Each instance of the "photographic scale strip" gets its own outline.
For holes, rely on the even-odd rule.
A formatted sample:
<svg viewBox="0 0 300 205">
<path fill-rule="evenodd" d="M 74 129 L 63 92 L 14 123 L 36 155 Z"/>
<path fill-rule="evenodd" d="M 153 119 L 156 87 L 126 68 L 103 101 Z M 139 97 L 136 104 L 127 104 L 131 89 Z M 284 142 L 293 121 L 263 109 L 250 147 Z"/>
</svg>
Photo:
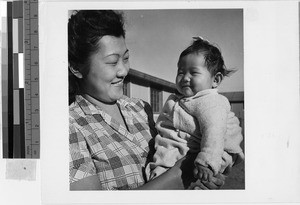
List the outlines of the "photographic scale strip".
<svg viewBox="0 0 300 205">
<path fill-rule="evenodd" d="M 40 132 L 39 97 L 39 63 L 38 10 L 38 0 L 23 0 L 19 1 L 6 1 L 6 16 L 1 18 L 2 23 L 1 34 L 1 63 L 2 109 L 2 126 L 3 158 L 29 158 L 38 159 L 40 156 Z"/>
</svg>

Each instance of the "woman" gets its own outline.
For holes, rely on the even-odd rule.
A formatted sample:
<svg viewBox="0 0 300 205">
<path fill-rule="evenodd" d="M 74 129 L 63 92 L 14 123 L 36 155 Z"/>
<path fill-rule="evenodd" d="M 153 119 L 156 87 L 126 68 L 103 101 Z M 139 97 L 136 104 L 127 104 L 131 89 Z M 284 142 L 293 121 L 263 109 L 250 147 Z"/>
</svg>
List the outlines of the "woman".
<svg viewBox="0 0 300 205">
<path fill-rule="evenodd" d="M 129 98 L 123 95 L 123 82 L 129 70 L 129 52 L 125 43 L 125 33 L 122 15 L 113 11 L 79 11 L 71 16 L 68 26 L 69 85 L 70 103 L 69 109 L 70 173 L 70 190 L 78 190 L 149 189 L 180 189 L 191 188 L 212 189 L 219 188 L 224 182 L 224 178 L 221 174 L 208 183 L 201 183 L 192 177 L 193 160 L 194 156 L 189 156 L 178 161 L 175 166 L 156 179 L 145 183 L 144 176 L 144 169 L 147 163 L 151 158 L 151 143 L 156 134 L 150 106 L 141 100 Z"/>
</svg>

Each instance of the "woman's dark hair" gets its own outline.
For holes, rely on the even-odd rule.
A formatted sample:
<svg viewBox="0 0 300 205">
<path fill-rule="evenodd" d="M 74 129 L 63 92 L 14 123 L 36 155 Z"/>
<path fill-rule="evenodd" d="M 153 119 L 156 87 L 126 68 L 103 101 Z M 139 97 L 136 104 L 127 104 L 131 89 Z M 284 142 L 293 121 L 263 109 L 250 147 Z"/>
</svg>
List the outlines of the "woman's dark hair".
<svg viewBox="0 0 300 205">
<path fill-rule="evenodd" d="M 80 10 L 73 13 L 69 19 L 68 26 L 68 52 L 69 74 L 69 103 L 73 103 L 75 95 L 79 93 L 79 79 L 73 75 L 69 68 L 71 68 L 80 72 L 84 76 L 88 74 L 89 70 L 89 57 L 95 52 L 99 49 L 98 44 L 99 40 L 104 36 L 108 35 L 118 37 L 125 37 L 124 21 L 122 13 L 110 10 Z"/>
<path fill-rule="evenodd" d="M 225 65 L 221 52 L 217 47 L 217 46 L 213 45 L 209 42 L 200 37 L 196 37 L 193 39 L 195 39 L 189 47 L 188 47 L 180 54 L 178 64 L 179 64 L 181 59 L 185 56 L 191 54 L 201 54 L 204 56 L 205 64 L 208 70 L 211 74 L 213 76 L 219 72 L 224 76 L 230 76 L 228 75 L 235 71 L 236 70 L 228 70 Z"/>
</svg>

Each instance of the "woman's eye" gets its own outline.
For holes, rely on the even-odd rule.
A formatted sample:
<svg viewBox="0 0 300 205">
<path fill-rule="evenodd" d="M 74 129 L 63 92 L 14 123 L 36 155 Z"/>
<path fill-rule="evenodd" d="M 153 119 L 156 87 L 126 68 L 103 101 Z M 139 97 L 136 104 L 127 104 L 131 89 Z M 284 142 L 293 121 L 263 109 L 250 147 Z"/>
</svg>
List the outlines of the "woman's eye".
<svg viewBox="0 0 300 205">
<path fill-rule="evenodd" d="M 106 64 L 110 65 L 114 65 L 118 64 L 119 58 L 116 56 L 115 55 L 107 57 L 106 62 Z"/>
<path fill-rule="evenodd" d="M 108 62 L 107 63 L 107 64 L 111 65 L 115 65 L 119 62 L 117 61 L 110 61 Z"/>
<path fill-rule="evenodd" d="M 129 61 L 129 57 L 125 57 L 123 60 L 124 62 L 128 62 Z"/>
<path fill-rule="evenodd" d="M 110 59 L 112 60 L 108 60 L 106 63 L 110 65 L 117 65 L 118 63 L 118 59 Z"/>
</svg>

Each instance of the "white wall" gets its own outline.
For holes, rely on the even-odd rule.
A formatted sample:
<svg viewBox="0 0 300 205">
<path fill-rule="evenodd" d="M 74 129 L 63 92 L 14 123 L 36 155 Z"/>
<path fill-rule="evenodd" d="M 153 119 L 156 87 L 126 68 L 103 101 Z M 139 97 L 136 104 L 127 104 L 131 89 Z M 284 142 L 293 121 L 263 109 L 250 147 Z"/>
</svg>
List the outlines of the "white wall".
<svg viewBox="0 0 300 205">
<path fill-rule="evenodd" d="M 169 96 L 170 96 L 171 93 L 165 91 L 164 90 L 162 95 L 163 97 L 162 102 L 163 100 L 163 106 L 164 104 Z"/>
</svg>

